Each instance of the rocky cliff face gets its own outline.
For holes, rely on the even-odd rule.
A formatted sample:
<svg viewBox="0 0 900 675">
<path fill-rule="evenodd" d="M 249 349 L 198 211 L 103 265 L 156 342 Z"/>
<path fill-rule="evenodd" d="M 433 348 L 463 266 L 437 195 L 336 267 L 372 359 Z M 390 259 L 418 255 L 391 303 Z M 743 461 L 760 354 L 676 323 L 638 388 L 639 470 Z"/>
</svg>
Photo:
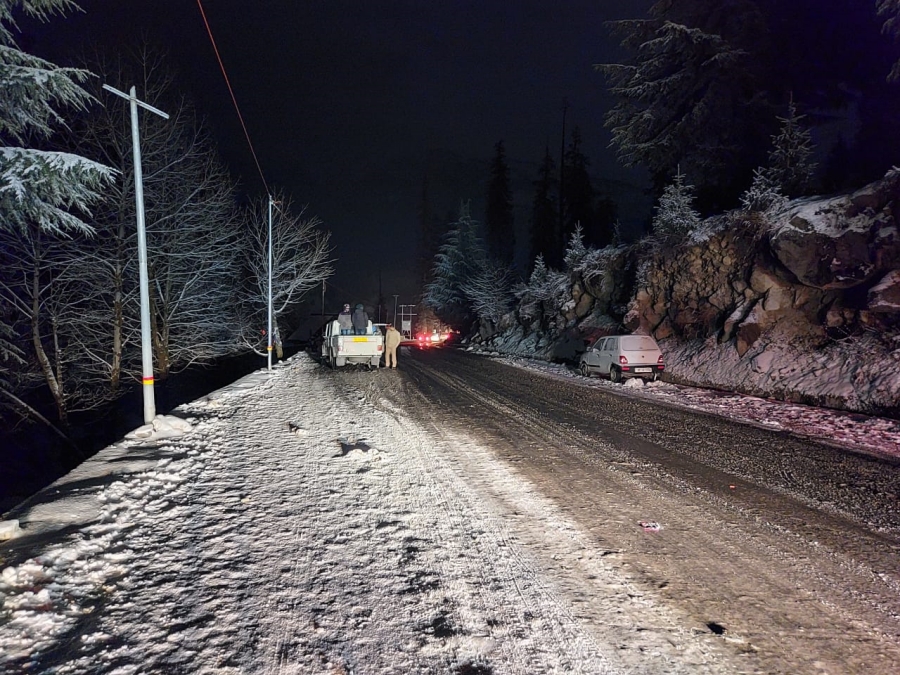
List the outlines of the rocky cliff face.
<svg viewBox="0 0 900 675">
<path fill-rule="evenodd" d="M 654 335 L 662 345 L 671 376 L 676 381 L 865 412 L 900 416 L 900 171 L 894 170 L 880 181 L 848 195 L 794 201 L 778 213 L 766 215 L 734 212 L 708 220 L 687 241 L 665 245 L 650 241 L 604 253 L 601 265 L 584 264 L 569 272 L 569 299 L 542 321 L 522 322 L 516 312 L 507 319 L 505 331 L 488 340 L 496 350 L 517 353 L 534 352 L 545 357 L 576 358 L 580 339 L 622 330 Z"/>
</svg>

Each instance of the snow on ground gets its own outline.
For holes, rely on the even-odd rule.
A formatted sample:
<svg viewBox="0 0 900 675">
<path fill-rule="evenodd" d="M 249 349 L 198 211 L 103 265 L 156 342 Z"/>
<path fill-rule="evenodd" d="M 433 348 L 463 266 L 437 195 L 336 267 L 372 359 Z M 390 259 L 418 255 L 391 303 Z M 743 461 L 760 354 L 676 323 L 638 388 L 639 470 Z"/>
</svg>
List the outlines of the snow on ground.
<svg viewBox="0 0 900 675">
<path fill-rule="evenodd" d="M 645 397 L 671 405 L 675 405 L 722 416 L 738 421 L 796 434 L 853 450 L 900 457 L 900 421 L 891 419 L 798 404 L 723 391 L 660 382 L 646 382 L 635 378 L 618 385 L 595 377 L 588 380 L 567 366 L 524 358 L 504 357 L 494 354 L 495 358 L 500 358 L 512 365 L 564 378 L 579 378 L 592 386 L 605 387 L 616 392 Z"/>
<path fill-rule="evenodd" d="M 223 390 L 177 410 L 193 427 L 179 438 L 131 438 L 105 450 L 16 510 L 23 532 L 0 550 L 0 668 L 3 672 L 132 674 L 137 673 L 460 673 L 715 673 L 729 671 L 715 638 L 692 631 L 664 605 L 637 591 L 562 513 L 472 439 L 447 433 L 436 439 L 390 405 L 369 399 L 302 354 L 268 372 L 260 371 Z M 554 583 L 555 569 L 545 569 L 518 536 L 539 540 L 563 569 L 577 568 L 596 584 L 591 593 L 607 614 L 586 620 Z"/>
</svg>

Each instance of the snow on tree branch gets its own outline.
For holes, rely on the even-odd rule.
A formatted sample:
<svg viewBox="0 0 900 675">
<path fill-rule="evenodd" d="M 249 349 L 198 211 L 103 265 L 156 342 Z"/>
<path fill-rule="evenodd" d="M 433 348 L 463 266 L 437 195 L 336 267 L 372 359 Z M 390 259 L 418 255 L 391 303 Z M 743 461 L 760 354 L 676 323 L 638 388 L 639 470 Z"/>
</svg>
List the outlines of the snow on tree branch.
<svg viewBox="0 0 900 675">
<path fill-rule="evenodd" d="M 90 214 L 90 204 L 98 199 L 101 189 L 111 181 L 116 172 L 108 167 L 74 154 L 34 150 L 14 147 L 1 147 L 0 152 L 0 227 L 23 229 L 33 224 L 46 231 L 59 235 L 72 231 L 91 232 L 92 228 L 72 211 Z"/>
</svg>

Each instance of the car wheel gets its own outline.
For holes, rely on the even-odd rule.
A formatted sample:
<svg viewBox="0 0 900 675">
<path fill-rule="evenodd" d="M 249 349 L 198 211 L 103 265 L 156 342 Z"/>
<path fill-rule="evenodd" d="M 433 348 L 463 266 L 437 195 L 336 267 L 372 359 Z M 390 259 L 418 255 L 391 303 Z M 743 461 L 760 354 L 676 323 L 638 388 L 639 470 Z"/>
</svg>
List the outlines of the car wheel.
<svg viewBox="0 0 900 675">
<path fill-rule="evenodd" d="M 590 371 L 586 363 L 581 363 L 580 367 L 580 371 L 583 376 L 585 377 L 590 378 Z"/>
<path fill-rule="evenodd" d="M 333 354 L 329 354 L 329 364 L 332 370 L 336 369 L 336 360 Z"/>
<path fill-rule="evenodd" d="M 618 368 L 612 367 L 610 370 L 610 378 L 611 382 L 618 383 L 622 382 L 622 377 L 621 372 Z"/>
</svg>

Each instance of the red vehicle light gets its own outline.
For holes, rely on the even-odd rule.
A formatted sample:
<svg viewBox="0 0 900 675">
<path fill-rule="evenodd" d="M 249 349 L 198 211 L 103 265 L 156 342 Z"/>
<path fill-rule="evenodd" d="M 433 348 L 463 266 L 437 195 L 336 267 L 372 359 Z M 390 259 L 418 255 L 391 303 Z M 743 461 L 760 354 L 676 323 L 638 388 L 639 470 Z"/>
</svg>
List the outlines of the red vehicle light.
<svg viewBox="0 0 900 675">
<path fill-rule="evenodd" d="M 619 358 L 619 362 L 621 365 L 625 365 L 628 364 L 628 360 L 627 359 L 624 355 L 620 355 Z"/>
<path fill-rule="evenodd" d="M 665 367 L 664 360 L 662 355 L 660 355 L 658 359 L 658 368 L 662 371 Z"/>
</svg>

